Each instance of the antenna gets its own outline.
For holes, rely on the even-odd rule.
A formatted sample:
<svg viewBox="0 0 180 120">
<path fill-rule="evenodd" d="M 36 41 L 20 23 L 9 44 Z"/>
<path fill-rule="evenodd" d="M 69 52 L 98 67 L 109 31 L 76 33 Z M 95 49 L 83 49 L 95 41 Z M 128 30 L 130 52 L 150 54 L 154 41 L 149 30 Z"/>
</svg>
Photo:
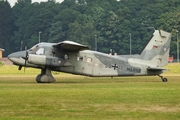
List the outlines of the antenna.
<svg viewBox="0 0 180 120">
<path fill-rule="evenodd" d="M 153 29 L 154 31 L 157 30 L 153 27 L 148 27 L 146 28 Z"/>
</svg>

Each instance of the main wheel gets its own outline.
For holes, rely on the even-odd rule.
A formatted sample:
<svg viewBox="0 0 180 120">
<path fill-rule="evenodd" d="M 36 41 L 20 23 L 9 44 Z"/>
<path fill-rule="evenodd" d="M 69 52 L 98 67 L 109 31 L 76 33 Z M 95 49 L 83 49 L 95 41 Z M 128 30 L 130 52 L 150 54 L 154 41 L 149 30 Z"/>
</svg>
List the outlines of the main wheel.
<svg viewBox="0 0 180 120">
<path fill-rule="evenodd" d="M 36 82 L 39 83 L 41 83 L 41 78 L 42 74 L 39 74 L 36 78 Z"/>
<path fill-rule="evenodd" d="M 41 75 L 43 74 L 39 74 L 36 78 L 37 83 L 51 83 L 56 81 L 53 76 L 45 74 Z"/>
</svg>

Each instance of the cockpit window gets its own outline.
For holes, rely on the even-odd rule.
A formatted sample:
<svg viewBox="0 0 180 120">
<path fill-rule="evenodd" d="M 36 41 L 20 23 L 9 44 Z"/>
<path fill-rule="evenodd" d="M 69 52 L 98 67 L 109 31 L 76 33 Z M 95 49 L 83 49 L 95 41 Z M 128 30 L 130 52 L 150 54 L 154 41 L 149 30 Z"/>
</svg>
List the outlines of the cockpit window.
<svg viewBox="0 0 180 120">
<path fill-rule="evenodd" d="M 33 51 L 33 52 L 37 51 L 37 50 L 39 47 L 38 43 L 37 45 L 35 45 L 30 49 L 29 50 L 29 51 Z"/>
<path fill-rule="evenodd" d="M 44 48 L 39 48 L 36 53 L 38 55 L 40 55 L 44 54 Z"/>
</svg>

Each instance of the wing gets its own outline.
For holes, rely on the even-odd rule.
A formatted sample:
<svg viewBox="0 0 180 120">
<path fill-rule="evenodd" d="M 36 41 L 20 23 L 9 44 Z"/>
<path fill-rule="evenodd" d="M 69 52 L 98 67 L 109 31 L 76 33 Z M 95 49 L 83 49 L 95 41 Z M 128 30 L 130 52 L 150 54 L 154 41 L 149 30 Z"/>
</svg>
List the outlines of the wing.
<svg viewBox="0 0 180 120">
<path fill-rule="evenodd" d="M 80 44 L 72 41 L 63 41 L 58 43 L 52 46 L 55 47 L 65 50 L 74 51 L 88 50 L 89 50 L 89 47 L 85 45 Z"/>
</svg>

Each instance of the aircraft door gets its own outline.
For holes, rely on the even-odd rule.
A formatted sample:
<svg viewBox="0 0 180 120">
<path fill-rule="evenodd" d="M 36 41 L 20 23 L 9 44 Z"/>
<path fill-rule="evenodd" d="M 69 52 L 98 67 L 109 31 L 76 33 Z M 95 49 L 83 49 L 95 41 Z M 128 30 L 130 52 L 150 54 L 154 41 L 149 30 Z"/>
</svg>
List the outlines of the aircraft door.
<svg viewBox="0 0 180 120">
<path fill-rule="evenodd" d="M 88 75 L 92 75 L 93 71 L 94 55 L 92 54 L 84 54 L 83 59 L 83 67 L 82 68 L 83 74 Z"/>
<path fill-rule="evenodd" d="M 73 70 L 75 72 L 73 73 L 82 74 L 83 72 L 83 68 L 82 70 L 83 66 L 83 55 L 79 54 L 75 55 L 75 57 L 74 62 L 75 60 L 74 65 L 75 66 Z"/>
</svg>

